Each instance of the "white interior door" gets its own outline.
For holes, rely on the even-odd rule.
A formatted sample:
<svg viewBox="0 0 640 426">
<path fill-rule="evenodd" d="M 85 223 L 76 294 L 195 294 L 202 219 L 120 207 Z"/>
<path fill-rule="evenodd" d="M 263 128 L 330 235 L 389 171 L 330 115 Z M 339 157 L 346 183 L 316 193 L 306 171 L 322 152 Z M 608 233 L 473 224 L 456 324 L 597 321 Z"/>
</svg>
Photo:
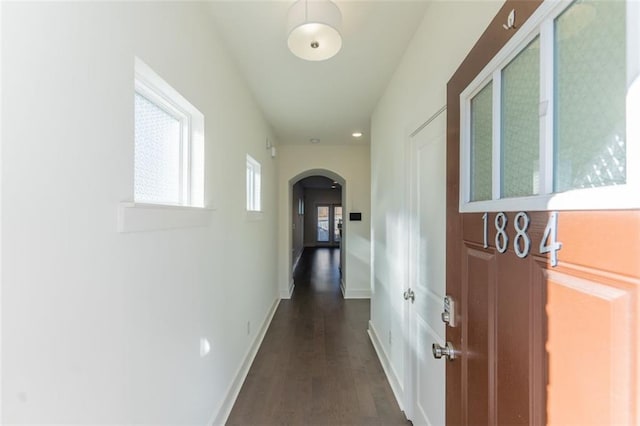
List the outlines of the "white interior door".
<svg viewBox="0 0 640 426">
<path fill-rule="evenodd" d="M 408 327 L 409 331 L 408 348 L 408 365 L 404 382 L 409 386 L 405 410 L 407 415 L 414 425 L 445 425 L 445 361 L 432 358 L 431 343 L 445 344 L 446 330 L 440 316 L 443 309 L 443 300 L 446 290 L 445 267 L 446 206 L 446 113 L 442 112 L 430 121 L 425 127 L 410 138 L 408 159 L 410 172 L 410 216 L 409 220 L 410 238 L 409 284 L 415 295 L 414 303 L 409 303 Z"/>
</svg>

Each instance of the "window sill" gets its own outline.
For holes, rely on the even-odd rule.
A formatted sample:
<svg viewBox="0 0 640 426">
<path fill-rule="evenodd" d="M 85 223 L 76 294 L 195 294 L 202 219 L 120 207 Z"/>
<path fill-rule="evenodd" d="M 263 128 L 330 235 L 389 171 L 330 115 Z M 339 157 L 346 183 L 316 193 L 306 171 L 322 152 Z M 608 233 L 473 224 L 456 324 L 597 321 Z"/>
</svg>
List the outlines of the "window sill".
<svg viewBox="0 0 640 426">
<path fill-rule="evenodd" d="M 121 202 L 118 207 L 118 232 L 123 233 L 152 231 L 169 229 L 199 227 L 204 227 L 209 225 L 214 209 L 197 207 L 134 203 L 132 202 Z"/>
<path fill-rule="evenodd" d="M 247 210 L 246 213 L 246 217 L 247 221 L 258 221 L 262 220 L 263 216 L 263 212 L 261 211 L 251 211 Z"/>
</svg>

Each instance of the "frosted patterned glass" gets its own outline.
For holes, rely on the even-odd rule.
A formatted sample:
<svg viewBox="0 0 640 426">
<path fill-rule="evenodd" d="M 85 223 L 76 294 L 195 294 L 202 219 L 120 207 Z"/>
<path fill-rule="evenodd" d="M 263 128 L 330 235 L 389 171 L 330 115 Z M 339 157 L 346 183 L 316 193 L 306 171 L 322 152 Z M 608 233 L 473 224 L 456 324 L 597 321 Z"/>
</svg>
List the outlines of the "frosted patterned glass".
<svg viewBox="0 0 640 426">
<path fill-rule="evenodd" d="M 577 1 L 558 18 L 555 23 L 555 163 L 554 190 L 559 192 L 571 189 L 604 186 L 626 183 L 625 106 L 626 82 L 626 47 L 625 2 L 618 0 L 602 1 Z"/>
<path fill-rule="evenodd" d="M 540 51 L 539 40 L 537 37 L 513 60 L 502 70 L 502 88 L 501 147 L 502 151 L 501 172 L 501 197 L 513 197 L 534 195 L 539 193 L 539 112 Z"/>
<path fill-rule="evenodd" d="M 140 202 L 180 204 L 180 137 L 181 125 L 180 121 L 136 92 L 135 97 L 135 171 L 134 182 L 135 201 Z"/>
<path fill-rule="evenodd" d="M 488 83 L 471 101 L 471 190 L 470 201 L 490 200 L 492 197 L 492 83 Z"/>
</svg>

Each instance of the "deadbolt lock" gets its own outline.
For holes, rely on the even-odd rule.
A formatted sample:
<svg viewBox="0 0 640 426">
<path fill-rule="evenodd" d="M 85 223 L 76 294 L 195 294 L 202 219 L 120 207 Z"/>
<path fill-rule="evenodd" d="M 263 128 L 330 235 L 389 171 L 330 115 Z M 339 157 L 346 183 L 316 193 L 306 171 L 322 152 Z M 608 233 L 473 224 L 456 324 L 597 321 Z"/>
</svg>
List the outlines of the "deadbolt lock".
<svg viewBox="0 0 640 426">
<path fill-rule="evenodd" d="M 444 297 L 443 310 L 441 317 L 442 321 L 446 324 L 451 327 L 456 327 L 456 320 L 455 303 L 452 297 L 448 295 Z"/>
</svg>

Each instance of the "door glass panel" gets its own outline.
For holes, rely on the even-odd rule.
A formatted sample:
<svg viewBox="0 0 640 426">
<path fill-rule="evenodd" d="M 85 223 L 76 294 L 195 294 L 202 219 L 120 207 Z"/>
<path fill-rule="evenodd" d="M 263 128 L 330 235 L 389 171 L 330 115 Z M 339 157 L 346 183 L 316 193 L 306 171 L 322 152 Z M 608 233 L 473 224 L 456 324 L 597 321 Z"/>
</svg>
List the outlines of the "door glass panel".
<svg viewBox="0 0 640 426">
<path fill-rule="evenodd" d="M 489 200 L 492 198 L 492 83 L 488 83 L 471 101 L 471 190 L 470 201 Z"/>
<path fill-rule="evenodd" d="M 334 225 L 333 229 L 334 237 L 334 242 L 338 242 L 341 240 L 342 222 L 342 207 L 340 206 L 334 206 Z"/>
<path fill-rule="evenodd" d="M 540 91 L 539 87 L 540 77 L 540 47 L 539 40 L 537 37 L 512 61 L 502 70 L 501 135 L 502 139 L 501 150 L 501 197 L 513 197 L 534 195 L 539 193 L 539 105 Z"/>
<path fill-rule="evenodd" d="M 612 185 L 626 183 L 625 108 L 626 78 L 626 47 L 625 2 L 617 0 L 605 1 L 577 1 L 555 20 L 555 32 L 555 160 L 554 191 L 559 192 L 572 189 Z"/>
<path fill-rule="evenodd" d="M 317 206 L 317 242 L 329 242 L 329 206 Z"/>
</svg>

